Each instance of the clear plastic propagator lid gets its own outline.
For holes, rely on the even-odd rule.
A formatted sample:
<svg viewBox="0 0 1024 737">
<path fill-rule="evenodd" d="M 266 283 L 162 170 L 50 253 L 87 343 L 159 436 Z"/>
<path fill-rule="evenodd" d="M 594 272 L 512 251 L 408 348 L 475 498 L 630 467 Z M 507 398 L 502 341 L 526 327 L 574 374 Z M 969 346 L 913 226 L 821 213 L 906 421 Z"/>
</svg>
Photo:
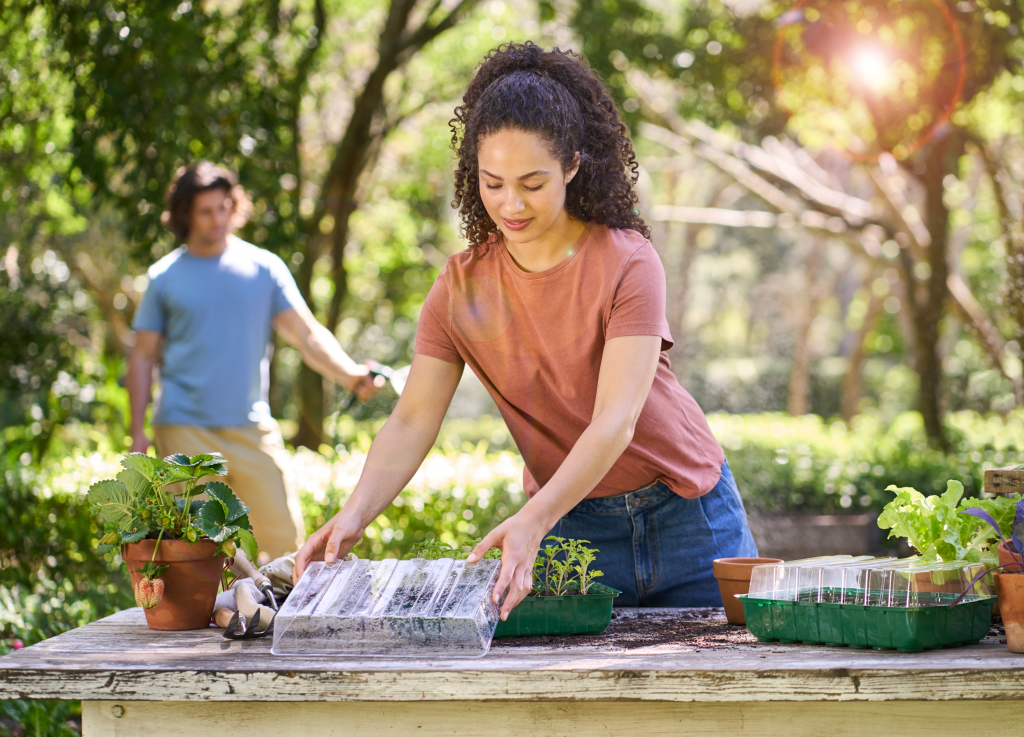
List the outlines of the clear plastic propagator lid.
<svg viewBox="0 0 1024 737">
<path fill-rule="evenodd" d="M 501 560 L 483 560 L 469 565 L 463 560 L 390 559 L 379 561 L 359 560 L 311 564 L 274 619 L 274 655 L 328 655 L 362 657 L 482 656 L 487 652 L 497 624 L 499 610 L 491 599 Z"/>
<path fill-rule="evenodd" d="M 962 602 L 973 601 L 992 595 L 985 580 L 971 582 L 985 568 L 981 563 L 955 562 L 923 562 L 917 557 L 903 559 L 845 555 L 812 558 L 758 566 L 753 569 L 748 598 L 759 599 L 896 607 L 910 607 L 950 605 L 967 590 Z"/>
</svg>

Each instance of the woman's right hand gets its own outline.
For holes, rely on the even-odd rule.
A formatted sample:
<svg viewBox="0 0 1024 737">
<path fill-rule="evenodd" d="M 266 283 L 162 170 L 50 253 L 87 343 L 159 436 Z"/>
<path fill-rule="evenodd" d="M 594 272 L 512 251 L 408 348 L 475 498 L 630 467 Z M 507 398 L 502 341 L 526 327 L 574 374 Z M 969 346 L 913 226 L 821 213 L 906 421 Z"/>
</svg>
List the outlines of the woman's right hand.
<svg viewBox="0 0 1024 737">
<path fill-rule="evenodd" d="M 295 563 L 292 574 L 293 584 L 297 584 L 310 562 L 322 560 L 331 563 L 347 554 L 362 537 L 365 527 L 357 517 L 343 509 L 316 532 L 307 539 L 305 543 L 295 555 Z"/>
</svg>

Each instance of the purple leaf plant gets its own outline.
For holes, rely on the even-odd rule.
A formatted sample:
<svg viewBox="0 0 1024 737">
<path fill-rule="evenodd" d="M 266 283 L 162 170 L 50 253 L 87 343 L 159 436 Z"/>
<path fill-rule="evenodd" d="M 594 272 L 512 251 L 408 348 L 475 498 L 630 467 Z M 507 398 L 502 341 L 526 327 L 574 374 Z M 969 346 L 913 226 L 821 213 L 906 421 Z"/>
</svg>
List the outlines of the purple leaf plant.
<svg viewBox="0 0 1024 737">
<path fill-rule="evenodd" d="M 994 572 L 1011 565 L 1021 565 L 1020 571 L 1024 572 L 1024 498 L 1017 502 L 1013 521 L 1011 525 L 1010 548 L 1012 554 L 1016 556 L 1018 562 L 996 566 L 985 570 L 973 578 L 963 593 L 953 602 L 953 606 L 958 605 L 979 580 L 990 573 Z M 1006 541 L 998 524 L 991 515 L 979 508 L 967 508 L 960 512 L 974 516 L 993 527 L 1002 542 Z"/>
</svg>

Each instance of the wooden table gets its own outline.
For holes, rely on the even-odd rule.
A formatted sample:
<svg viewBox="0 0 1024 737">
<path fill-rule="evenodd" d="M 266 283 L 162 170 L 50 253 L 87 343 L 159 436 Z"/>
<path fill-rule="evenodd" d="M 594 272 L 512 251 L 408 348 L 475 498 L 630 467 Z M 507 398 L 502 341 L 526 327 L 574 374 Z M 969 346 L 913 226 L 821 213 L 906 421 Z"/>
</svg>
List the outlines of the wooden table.
<svg viewBox="0 0 1024 737">
<path fill-rule="evenodd" d="M 1012 654 L 993 637 L 976 646 L 914 654 L 750 642 L 744 630 L 726 626 L 719 610 L 616 610 L 615 635 L 584 641 L 561 638 L 517 647 L 499 639 L 485 658 L 444 660 L 342 659 L 272 656 L 269 641 L 233 642 L 221 638 L 219 630 L 161 634 L 147 629 L 140 609 L 132 609 L 0 658 L 0 698 L 81 699 L 85 737 L 142 735 L 244 737 L 295 735 L 645 735 L 863 736 L 1024 735 L 1024 656 Z M 626 636 L 639 622 L 680 628 L 679 641 L 645 645 Z M 687 628 L 696 622 L 707 631 L 733 632 L 720 641 L 689 637 Z"/>
</svg>

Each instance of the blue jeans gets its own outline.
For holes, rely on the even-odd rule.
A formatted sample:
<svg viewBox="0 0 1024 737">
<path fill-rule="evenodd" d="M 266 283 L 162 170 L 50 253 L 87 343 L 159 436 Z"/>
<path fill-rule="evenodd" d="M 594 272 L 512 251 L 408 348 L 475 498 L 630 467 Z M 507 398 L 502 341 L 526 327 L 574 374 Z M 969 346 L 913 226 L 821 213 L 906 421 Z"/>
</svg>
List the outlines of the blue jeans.
<svg viewBox="0 0 1024 737">
<path fill-rule="evenodd" d="M 712 568 L 712 560 L 724 557 L 757 557 L 757 551 L 747 523 L 746 514 L 728 463 L 723 461 L 721 479 L 710 492 L 696 499 L 685 499 L 660 481 L 626 494 L 607 498 L 585 499 L 559 521 L 549 534 L 567 538 L 587 540 L 598 552 L 593 567 L 605 573 L 597 582 L 623 591 L 615 600 L 615 606 L 668 607 L 698 607 L 723 606 Z"/>
</svg>

